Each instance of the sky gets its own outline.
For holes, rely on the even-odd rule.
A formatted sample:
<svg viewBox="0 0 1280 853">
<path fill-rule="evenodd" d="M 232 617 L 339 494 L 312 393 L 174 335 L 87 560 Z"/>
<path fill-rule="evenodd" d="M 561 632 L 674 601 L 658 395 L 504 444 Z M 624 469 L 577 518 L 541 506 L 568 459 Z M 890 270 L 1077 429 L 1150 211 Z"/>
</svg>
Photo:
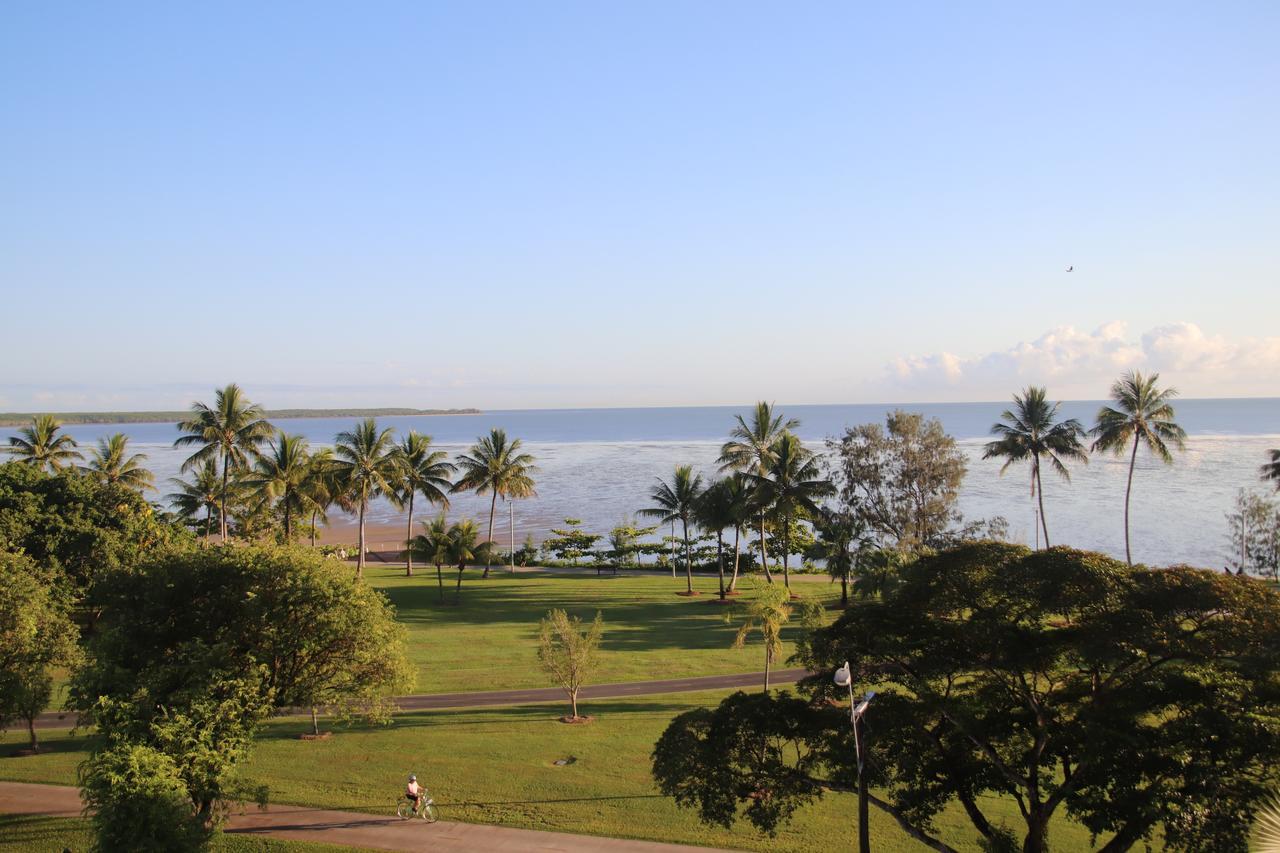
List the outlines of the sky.
<svg viewBox="0 0 1280 853">
<path fill-rule="evenodd" d="M 266 406 L 544 407 L 993 400 L 1033 382 L 1060 399 L 1098 399 L 1123 369 L 1156 370 L 1186 396 L 1280 396 L 1280 4 L 1268 2 L 758 3 L 754 2 L 6 3 L 0 16 L 0 411 L 178 408 L 233 380 Z"/>
</svg>

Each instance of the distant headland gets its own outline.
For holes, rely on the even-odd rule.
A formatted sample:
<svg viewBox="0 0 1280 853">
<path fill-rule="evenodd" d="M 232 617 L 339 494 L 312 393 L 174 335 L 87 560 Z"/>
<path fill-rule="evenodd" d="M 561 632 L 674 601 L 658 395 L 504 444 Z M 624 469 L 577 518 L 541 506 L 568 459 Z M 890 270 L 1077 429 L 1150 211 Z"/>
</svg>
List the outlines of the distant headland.
<svg viewBox="0 0 1280 853">
<path fill-rule="evenodd" d="M 40 414 L 50 414 L 64 424 L 70 425 L 79 424 L 151 423 L 176 422 L 190 417 L 190 411 L 137 411 L 133 412 L 78 412 L 0 413 L 0 426 L 17 426 L 29 424 L 32 418 Z M 481 414 L 481 410 L 473 408 L 446 409 L 378 408 L 352 408 L 348 409 L 282 409 L 265 411 L 265 417 L 274 419 L 341 417 L 377 417 L 447 415 L 470 415 Z"/>
</svg>

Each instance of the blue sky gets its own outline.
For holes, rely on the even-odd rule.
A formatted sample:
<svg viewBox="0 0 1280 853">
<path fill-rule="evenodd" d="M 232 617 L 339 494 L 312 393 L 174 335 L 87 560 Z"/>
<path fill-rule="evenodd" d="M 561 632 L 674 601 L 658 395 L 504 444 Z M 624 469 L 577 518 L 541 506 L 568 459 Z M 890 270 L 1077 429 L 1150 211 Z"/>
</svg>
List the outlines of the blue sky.
<svg viewBox="0 0 1280 853">
<path fill-rule="evenodd" d="M 233 380 L 268 405 L 388 405 L 513 407 L 739 403 L 760 397 L 795 403 L 1003 398 L 1026 382 L 1047 383 L 1055 396 L 1097 398 L 1124 367 L 1156 369 L 1190 395 L 1280 395 L 1280 109 L 1280 3 L 660 3 L 78 4 L 49 2 L 0 8 L 0 410 L 175 407 Z"/>
</svg>

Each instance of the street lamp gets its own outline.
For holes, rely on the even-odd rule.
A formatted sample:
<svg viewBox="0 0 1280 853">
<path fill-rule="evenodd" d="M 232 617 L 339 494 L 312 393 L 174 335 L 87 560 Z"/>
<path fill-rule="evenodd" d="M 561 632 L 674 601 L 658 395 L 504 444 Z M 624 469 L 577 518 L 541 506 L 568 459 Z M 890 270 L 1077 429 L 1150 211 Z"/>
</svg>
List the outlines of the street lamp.
<svg viewBox="0 0 1280 853">
<path fill-rule="evenodd" d="M 835 684 L 848 689 L 850 701 L 850 718 L 854 731 L 858 776 L 858 819 L 859 849 L 860 853 L 870 853 L 869 836 L 868 791 L 863 774 L 864 758 L 862 718 L 875 694 L 872 690 L 859 699 L 855 698 L 852 687 L 853 680 L 848 661 L 835 671 L 833 678 Z"/>
</svg>

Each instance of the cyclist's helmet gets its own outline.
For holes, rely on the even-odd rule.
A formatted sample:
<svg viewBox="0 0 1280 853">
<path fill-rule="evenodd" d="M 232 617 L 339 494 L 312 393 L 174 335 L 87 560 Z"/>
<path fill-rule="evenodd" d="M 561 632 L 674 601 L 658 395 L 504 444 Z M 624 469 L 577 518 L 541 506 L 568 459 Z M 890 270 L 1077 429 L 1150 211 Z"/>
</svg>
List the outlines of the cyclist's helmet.
<svg viewBox="0 0 1280 853">
<path fill-rule="evenodd" d="M 415 774 L 410 774 L 408 778 L 408 781 L 412 782 L 416 782 L 417 778 Z"/>
</svg>

